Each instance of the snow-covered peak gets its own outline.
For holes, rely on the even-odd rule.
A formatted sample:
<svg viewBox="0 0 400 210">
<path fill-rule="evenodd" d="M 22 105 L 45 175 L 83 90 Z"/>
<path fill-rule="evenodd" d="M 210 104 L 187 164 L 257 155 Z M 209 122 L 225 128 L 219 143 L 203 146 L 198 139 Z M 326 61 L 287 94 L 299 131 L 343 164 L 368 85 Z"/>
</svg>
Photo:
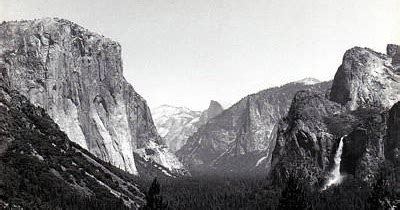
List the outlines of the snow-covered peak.
<svg viewBox="0 0 400 210">
<path fill-rule="evenodd" d="M 320 81 L 319 80 L 314 78 L 309 77 L 307 78 L 306 78 L 296 81 L 296 83 L 302 83 L 306 85 L 311 85 L 316 84 L 322 82 Z"/>
<path fill-rule="evenodd" d="M 154 119 L 159 119 L 159 118 L 172 116 L 191 117 L 198 115 L 198 114 L 202 112 L 198 111 L 195 111 L 191 110 L 188 108 L 184 107 L 180 107 L 168 105 L 162 105 L 153 109 L 152 110 L 152 115 Z"/>
<path fill-rule="evenodd" d="M 168 105 L 162 105 L 151 110 L 154 121 L 156 127 L 159 134 L 164 140 L 171 150 L 174 152 L 181 148 L 186 142 L 187 138 L 195 132 L 196 132 L 198 123 L 202 112 L 198 111 L 194 111 L 189 109 L 185 107 L 180 107 Z"/>
</svg>

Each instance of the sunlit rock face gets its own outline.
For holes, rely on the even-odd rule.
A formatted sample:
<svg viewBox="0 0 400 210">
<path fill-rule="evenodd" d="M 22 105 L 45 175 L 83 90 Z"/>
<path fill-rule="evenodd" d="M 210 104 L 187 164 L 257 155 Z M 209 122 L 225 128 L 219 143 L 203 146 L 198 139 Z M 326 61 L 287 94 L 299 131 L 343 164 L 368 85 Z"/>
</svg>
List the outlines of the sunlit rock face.
<svg viewBox="0 0 400 210">
<path fill-rule="evenodd" d="M 387 47 L 387 54 L 392 60 L 391 62 L 396 72 L 398 72 L 400 69 L 400 46 L 398 45 L 392 44 L 388 44 Z"/>
<path fill-rule="evenodd" d="M 378 107 L 389 108 L 396 102 L 400 100 L 400 77 L 395 70 L 395 66 L 398 62 L 398 56 L 397 47 L 391 44 L 388 48 L 388 55 L 379 53 L 367 48 L 356 47 L 349 50 L 344 54 L 343 61 L 336 74 L 332 87 L 331 95 L 330 96 L 331 100 L 346 106 L 351 110 L 355 110 L 360 107 L 368 108 L 369 107 Z"/>
<path fill-rule="evenodd" d="M 0 175 L 2 196 L 1 201 L 9 204 L 9 207 L 21 209 L 61 209 L 65 208 L 86 209 L 95 209 L 99 206 L 111 206 L 117 209 L 123 209 L 128 208 L 137 209 L 145 204 L 144 195 L 133 180 L 131 175 L 116 168 L 95 157 L 86 150 L 71 141 L 53 120 L 49 116 L 44 109 L 33 105 L 28 99 L 20 94 L 10 86 L 8 74 L 2 62 L 0 62 Z M 73 196 L 76 203 L 75 207 L 67 206 L 65 201 L 70 199 Z M 87 199 L 96 199 L 95 204 Z M 31 189 L 41 189 L 34 191 Z M 9 209 L 3 205 L 4 209 Z"/>
<path fill-rule="evenodd" d="M 273 88 L 267 89 L 245 97 L 241 100 L 215 117 L 211 119 L 204 125 L 199 128 L 197 132 L 190 137 L 185 145 L 176 153 L 182 162 L 188 166 L 192 171 L 211 172 L 241 173 L 243 172 L 247 173 L 251 170 L 261 168 L 264 173 L 269 169 L 272 152 L 274 148 L 277 128 L 277 124 L 282 117 L 286 115 L 293 97 L 297 91 L 304 89 L 325 89 L 330 86 L 330 82 L 326 82 L 312 85 L 301 81 Z"/>
<path fill-rule="evenodd" d="M 138 174 L 133 155 L 133 150 L 145 147 L 150 139 L 158 144 L 159 138 L 146 102 L 123 77 L 121 54 L 121 46 L 116 42 L 95 33 L 89 31 L 69 21 L 55 18 L 48 18 L 30 21 L 7 22 L 0 25 L 0 57 L 3 61 L 10 77 L 10 84 L 28 98 L 31 102 L 44 108 L 70 139 L 100 158 L 133 174 Z"/>
</svg>

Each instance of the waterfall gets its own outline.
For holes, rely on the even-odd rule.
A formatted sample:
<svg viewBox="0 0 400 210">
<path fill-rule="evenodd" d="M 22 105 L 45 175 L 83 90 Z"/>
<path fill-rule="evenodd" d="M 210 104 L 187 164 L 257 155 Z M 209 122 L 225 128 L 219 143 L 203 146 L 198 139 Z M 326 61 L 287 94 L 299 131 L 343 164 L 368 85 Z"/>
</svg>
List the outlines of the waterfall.
<svg viewBox="0 0 400 210">
<path fill-rule="evenodd" d="M 343 178 L 343 175 L 341 175 L 340 170 L 341 157 L 342 153 L 343 145 L 343 139 L 347 136 L 343 136 L 340 140 L 339 145 L 334 158 L 334 166 L 331 172 L 330 173 L 329 178 L 323 189 L 324 190 L 333 185 L 340 184 Z"/>
</svg>

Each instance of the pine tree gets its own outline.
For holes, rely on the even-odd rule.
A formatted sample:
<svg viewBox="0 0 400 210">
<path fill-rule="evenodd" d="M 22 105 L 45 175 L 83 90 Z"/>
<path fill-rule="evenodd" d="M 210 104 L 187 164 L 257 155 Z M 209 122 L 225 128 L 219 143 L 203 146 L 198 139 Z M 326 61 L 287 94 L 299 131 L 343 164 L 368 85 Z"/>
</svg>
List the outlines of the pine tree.
<svg viewBox="0 0 400 210">
<path fill-rule="evenodd" d="M 163 199 L 161 195 L 160 194 L 160 185 L 156 177 L 154 179 L 146 195 L 146 204 L 144 207 L 145 210 L 164 209 L 168 208 L 167 207 L 167 205 L 163 203 Z"/>
<path fill-rule="evenodd" d="M 373 209 L 389 209 L 392 207 L 390 202 L 391 200 L 391 196 L 389 191 L 390 189 L 390 185 L 387 179 L 386 180 L 385 172 L 386 171 L 382 170 L 378 177 L 377 181 L 376 182 L 373 186 L 371 195 L 369 200 L 370 208 Z"/>
<path fill-rule="evenodd" d="M 306 209 L 307 207 L 307 191 L 306 189 L 298 179 L 293 176 L 290 176 L 286 184 L 286 186 L 282 192 L 281 197 L 279 200 L 278 210 L 279 209 L 285 210 L 290 209 Z"/>
</svg>

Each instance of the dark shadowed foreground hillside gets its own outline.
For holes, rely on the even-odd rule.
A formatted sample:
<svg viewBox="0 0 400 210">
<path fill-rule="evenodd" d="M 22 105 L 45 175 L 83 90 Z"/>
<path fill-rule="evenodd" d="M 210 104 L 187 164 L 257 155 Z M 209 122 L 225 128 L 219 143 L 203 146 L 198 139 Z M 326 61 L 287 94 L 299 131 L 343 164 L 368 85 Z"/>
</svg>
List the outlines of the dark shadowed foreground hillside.
<svg viewBox="0 0 400 210">
<path fill-rule="evenodd" d="M 47 114 L 44 109 L 33 106 L 27 99 L 9 88 L 5 71 L 1 71 L 0 80 L 0 208 L 9 207 L 21 207 L 27 209 L 113 209 L 136 208 L 144 202 L 144 196 L 133 182 L 133 176 L 115 167 L 100 160 L 76 144 L 70 141 L 67 137 Z"/>
</svg>

